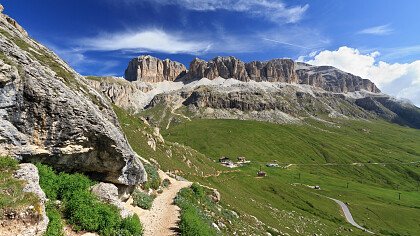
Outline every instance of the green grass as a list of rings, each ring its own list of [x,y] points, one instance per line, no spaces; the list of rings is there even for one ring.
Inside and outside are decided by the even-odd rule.
[[[195,183],[194,183],[192,187],[183,189],[179,192],[175,200],[175,204],[179,206],[181,210],[181,214],[179,226],[181,235],[190,236],[194,236],[198,235],[209,236],[217,235],[216,230],[211,227],[211,221],[208,216],[206,216],[204,212],[200,206],[200,201],[207,201],[206,197],[204,193],[204,188]]]
[[[64,232],[63,228],[64,226],[64,222],[62,218],[61,213],[57,208],[52,202],[48,202],[46,206],[46,210],[47,216],[49,219],[49,223],[46,231],[44,235],[45,236],[64,236]]]
[[[253,215],[259,220],[266,232],[277,232],[290,235],[313,234],[364,235],[364,233],[346,222],[337,204],[319,194],[336,198],[348,203],[356,222],[377,233],[392,235],[416,235],[420,230],[420,224],[416,221],[420,216],[420,193],[416,190],[420,179],[419,163],[408,164],[420,160],[420,131],[388,123],[380,120],[360,121],[335,119],[332,124],[308,119],[301,125],[288,124],[282,125],[262,122],[231,120],[194,120],[190,122],[180,119],[172,122],[170,128],[166,131],[167,117],[164,109],[149,110],[141,114],[150,116],[159,125],[166,143],[157,146],[156,152],[147,146],[147,139],[145,133],[153,133],[152,129],[143,123],[138,117],[116,108],[117,115],[131,145],[142,157],[156,159],[163,170],[178,170],[179,174],[192,181],[196,181],[219,190],[222,196],[221,204],[228,209],[238,212],[242,221],[255,228],[259,223],[254,221]],[[239,156],[244,156],[251,161],[249,165],[233,170],[223,167],[216,162],[220,156],[227,156],[235,160]],[[283,167],[289,164],[296,164],[286,168],[267,168],[264,164],[274,162]],[[260,166],[269,174],[264,178],[255,178]],[[320,185],[323,190],[315,191],[305,185]],[[194,164],[194,169],[185,164],[185,158]],[[172,152],[172,158],[165,154],[169,148]],[[398,201],[398,193],[402,193],[402,199]]]
[[[315,193],[336,198],[349,203],[356,221],[375,232],[385,234],[416,235],[420,230],[420,225],[417,220],[420,216],[420,194],[417,190],[420,175],[419,164],[406,164],[420,159],[420,131],[399,126],[380,121],[340,121],[334,125],[308,120],[309,125],[279,125],[261,122],[229,120],[194,120],[163,131],[165,139],[182,143],[216,160],[221,156],[227,156],[235,159],[239,156],[244,156],[251,161],[251,165],[240,168],[240,172],[228,173],[216,177],[204,178],[200,181],[220,190],[224,204],[229,204],[240,212],[253,215],[268,225],[288,233],[296,234],[296,230],[301,231],[328,234],[335,233],[344,234],[349,233],[346,229],[352,228],[357,233],[361,233],[345,222],[336,204],[328,199],[317,195],[305,185],[321,185],[322,190]],[[275,161],[281,165],[296,164],[286,169],[280,168],[265,168],[264,164]],[[256,178],[256,171],[262,166],[269,176],[261,179]],[[296,221],[297,216],[308,222],[302,225]],[[398,193],[402,193],[403,198],[398,201]],[[365,163],[360,165],[351,165],[356,162]],[[289,217],[288,212],[293,212],[294,217]],[[393,164],[373,164],[377,162]],[[337,165],[324,165],[330,162]]]
[[[155,151],[147,144],[148,140],[148,134],[153,134],[153,128],[147,125],[141,120],[139,116],[131,115],[123,109],[114,106],[113,108],[117,115],[121,126],[130,144],[136,153],[149,160],[156,160],[159,164],[160,169],[167,171],[171,171],[183,176],[191,180],[193,180],[199,176],[206,175],[214,173],[222,168],[211,159],[191,148],[178,144],[177,141],[173,142],[166,142],[163,144],[158,144]]]
[[[38,214],[42,214],[39,202],[39,198],[33,193],[22,192],[25,185],[25,181],[19,180],[13,177],[13,173],[18,169],[18,162],[14,159],[10,157],[4,157],[0,156],[0,220],[4,217],[6,213],[17,212],[28,207],[32,205]]]

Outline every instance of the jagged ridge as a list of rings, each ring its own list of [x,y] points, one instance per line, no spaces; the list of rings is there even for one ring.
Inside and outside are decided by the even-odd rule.
[[[189,81],[205,78],[212,80],[220,77],[226,79],[231,78],[246,82],[251,80],[259,82],[263,81],[272,82],[281,82],[293,84],[306,84],[321,88],[327,91],[342,93],[359,91],[364,90],[375,93],[381,92],[372,81],[344,72],[333,67],[321,66],[312,66],[308,64],[296,62],[290,59],[275,59],[263,62],[257,61],[246,63],[234,57],[217,57],[207,62],[197,58],[191,61],[188,72],[185,66],[180,63],[172,61],[168,59],[162,60],[149,56],[142,56],[131,60],[125,72],[125,78],[130,81],[156,82],[182,80]]]

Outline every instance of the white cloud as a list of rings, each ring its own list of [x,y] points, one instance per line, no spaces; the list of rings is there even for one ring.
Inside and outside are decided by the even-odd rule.
[[[300,20],[309,7],[309,4],[288,7],[281,0],[146,0],[142,1],[136,0],[122,0],[127,4],[138,4],[143,2],[147,2],[159,5],[177,5],[188,10],[199,11],[210,11],[223,10],[248,13],[252,16],[257,17],[261,17],[277,23],[294,23]],[[110,1],[116,2],[116,0],[112,0]],[[120,4],[121,0],[117,2]]]
[[[325,46],[330,42],[315,30],[298,27],[293,27],[286,30],[282,29],[272,30],[261,32],[255,32],[251,35],[239,35],[231,34],[220,26],[215,31],[211,32],[177,33],[173,33],[158,29],[142,30],[138,31],[132,30],[121,32],[104,33],[94,37],[88,38],[84,38],[75,41],[75,46],[81,54],[87,51],[128,51],[137,53],[158,52],[174,54],[183,53],[198,55],[208,53],[242,53],[261,52],[265,50],[272,50],[281,47],[287,47],[295,50],[299,50],[303,53]]]
[[[409,63],[393,63],[393,64],[377,60],[380,53],[376,51],[371,53],[362,54],[359,50],[343,46],[335,51],[331,51],[327,50],[319,52],[314,55],[305,57],[300,57],[299,59],[313,65],[324,65],[333,66],[342,70],[371,80],[384,92],[397,97],[408,99],[418,106],[420,105],[420,60]]]
[[[393,29],[389,26],[391,25],[379,25],[381,26],[377,26],[364,29],[359,31],[358,34],[362,34],[379,35],[387,35],[392,33],[393,31]]]
[[[121,32],[109,34],[103,34],[96,37],[83,39],[79,42],[82,49],[87,50],[109,51],[118,50],[132,50],[138,52],[152,52],[175,53],[187,53],[196,54],[208,50],[210,46],[209,42],[196,41],[187,39],[177,34],[169,33],[162,30],[152,29],[153,30],[148,30],[125,32]]]

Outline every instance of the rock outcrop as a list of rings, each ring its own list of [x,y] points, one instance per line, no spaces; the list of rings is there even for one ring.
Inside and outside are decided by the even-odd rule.
[[[203,78],[213,80],[220,77],[226,79],[232,78],[241,81],[246,82],[252,80],[258,82],[279,82],[293,84],[305,84],[321,88],[327,91],[339,93],[343,93],[359,91],[363,90],[374,93],[379,93],[380,91],[373,82],[328,66],[313,66],[304,63],[296,62],[290,59],[275,59],[263,62],[257,61],[246,63],[234,57],[217,57],[209,61],[206,61],[196,58],[191,62],[188,72],[182,64],[168,60],[162,60],[149,56],[140,56],[131,60],[126,70],[125,75],[126,80],[131,81],[140,81],[152,83],[166,81],[185,80],[189,82]]]
[[[250,79],[258,82],[262,81],[275,82],[298,83],[298,79],[297,75],[295,71],[295,64],[293,60],[289,59],[274,59],[266,62],[254,61],[246,64],[246,69]]]
[[[249,81],[249,77],[246,71],[245,63],[233,57],[217,57],[207,62],[206,62],[197,58],[192,61],[190,65],[190,69],[188,72],[188,79],[196,79],[207,78],[212,80],[218,77],[226,78],[234,78],[241,81]]]
[[[95,195],[102,201],[111,204],[115,206],[120,210],[120,214],[122,218],[125,218],[133,215],[133,212],[132,212],[124,207],[124,203],[119,199],[119,191],[117,187],[113,184],[109,183],[104,183],[102,182],[95,185],[91,187],[91,192]]]
[[[45,211],[46,197],[39,184],[39,178],[38,171],[35,165],[27,163],[23,164],[20,164],[19,168],[14,174],[14,178],[24,181],[25,183],[23,188],[23,192],[34,194],[40,201],[35,205],[30,205],[21,209],[13,215],[10,212],[7,220],[0,220],[0,235],[9,235],[32,236],[42,236],[46,231],[49,221]]]
[[[294,62],[289,59],[276,59],[265,62],[253,61],[255,62],[245,63],[234,57],[217,57],[207,62],[197,58],[192,61],[190,65],[190,68],[187,74],[187,78],[192,79],[196,79],[207,78],[211,80],[220,77],[227,79],[232,78],[242,81],[246,81],[253,80],[259,82],[263,81],[276,82],[297,83],[298,79],[294,67]]]
[[[297,68],[296,72],[298,76],[300,84],[306,84],[317,87],[321,88],[327,91],[339,93],[343,93],[359,91],[363,90],[374,93],[380,93],[380,91],[372,81],[347,73],[330,66],[312,66],[308,64],[302,63],[297,63]]]
[[[145,56],[141,56],[137,58],[132,59],[129,63],[127,68],[125,71],[125,79],[129,81],[157,82],[168,81],[173,81],[183,76],[186,72],[186,67],[182,64],[178,62],[172,61],[168,59],[163,60],[147,55]]]
[[[122,132],[115,114],[107,100],[98,92],[87,84],[86,80],[48,49],[29,38],[23,30],[6,15],[0,13],[0,155],[8,155],[15,156],[27,162],[40,162],[47,163],[61,170],[84,172],[100,180],[123,185],[135,185],[144,181],[146,177],[143,167],[136,154],[131,148]]]

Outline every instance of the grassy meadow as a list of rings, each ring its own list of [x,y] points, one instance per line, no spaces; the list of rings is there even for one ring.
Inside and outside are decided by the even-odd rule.
[[[363,235],[367,234],[347,223],[338,205],[324,196],[332,197],[347,203],[356,222],[375,233],[385,235],[417,235],[420,230],[420,194],[418,187],[420,180],[420,131],[377,120],[366,121],[336,120],[332,123],[306,120],[306,124],[287,124],[283,125],[252,121],[226,120],[208,120],[200,119],[189,121],[174,122],[168,129],[162,127],[161,132],[166,142],[154,151],[148,150],[144,133],[134,131],[149,129],[138,117],[118,110],[118,115],[131,145],[143,157],[151,157],[159,162],[163,170],[179,170],[181,175],[192,181],[196,181],[219,190],[222,197],[222,204],[246,218],[256,218],[265,229],[272,234],[309,235]],[[227,156],[234,160],[239,156],[244,156],[252,163],[232,170],[220,165],[216,161],[222,156]],[[259,178],[255,175],[260,168],[268,174],[265,178]],[[278,163],[279,167],[266,167],[266,163]],[[165,154],[168,149],[172,149],[172,157]],[[313,185],[320,185],[320,190],[313,190]],[[175,152],[170,145],[178,147]],[[186,158],[187,153],[193,154]]]

